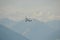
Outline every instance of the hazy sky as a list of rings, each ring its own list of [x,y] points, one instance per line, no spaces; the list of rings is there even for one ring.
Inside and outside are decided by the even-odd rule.
[[[7,18],[17,21],[15,20],[20,20],[24,18],[26,16],[30,16],[31,18],[35,18],[36,19],[45,21],[53,19],[51,20],[56,19],[58,19],[59,21],[60,17],[60,0],[0,0],[0,18]]]

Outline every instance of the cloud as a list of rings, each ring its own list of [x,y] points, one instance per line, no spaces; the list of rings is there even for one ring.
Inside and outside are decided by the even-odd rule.
[[[53,20],[60,20],[60,16],[58,16],[50,12],[46,12],[42,11],[44,12],[39,11],[34,13],[33,13],[32,17],[41,21],[46,22]]]
[[[8,18],[14,20],[19,20],[24,18],[24,13],[23,15],[21,8],[20,10],[14,6],[8,6],[0,8],[0,18],[4,17],[2,18]]]
[[[8,2],[6,3],[7,5],[4,4],[0,4],[5,6],[0,7],[0,19],[2,19],[2,18],[8,18],[15,21],[20,21],[20,20],[23,20],[25,18],[25,16],[30,16],[31,18],[33,18],[43,22],[47,22],[51,20],[60,20],[60,11],[59,10],[60,10],[60,7],[59,6],[60,6],[60,4],[59,4],[60,2],[59,3],[57,1],[47,1],[47,2],[46,1],[43,3],[43,1],[40,0],[42,2],[39,2],[37,1],[37,4],[36,1],[35,2],[31,0],[31,1],[26,1],[25,3],[24,1],[21,0],[18,0],[18,1],[16,0],[15,1],[13,0],[13,1],[12,0],[10,1],[10,0],[8,0]],[[2,1],[1,2],[5,3]],[[10,3],[10,2],[12,2]],[[49,3],[49,2],[51,2]],[[50,4],[50,3],[52,3]],[[9,3],[8,2],[9,2]],[[56,4],[56,5],[55,5]]]
[[[15,6],[9,5],[11,6],[7,6],[0,8],[0,18],[8,18],[15,21],[19,21],[24,19],[26,15],[27,16],[31,16],[29,17],[36,19],[40,21],[47,22],[51,20],[60,20],[60,15],[58,16],[59,15],[55,15],[55,11],[54,13],[50,11],[45,10],[47,11],[43,10],[44,11],[38,11],[41,9],[36,10],[38,9],[29,9],[31,10],[23,8],[18,8]]]

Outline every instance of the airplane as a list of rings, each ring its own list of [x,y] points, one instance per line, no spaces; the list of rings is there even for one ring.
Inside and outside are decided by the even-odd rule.
[[[31,18],[27,18],[26,16],[25,21],[26,22],[31,22],[32,21]]]

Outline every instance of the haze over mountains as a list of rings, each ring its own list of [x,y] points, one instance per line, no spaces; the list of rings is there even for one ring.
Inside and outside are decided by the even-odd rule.
[[[25,20],[20,21],[16,22],[11,23],[13,22],[10,22],[10,20],[6,22],[7,21],[3,22],[5,21],[2,21],[2,24],[8,23],[6,24],[7,26],[9,22],[11,24],[15,23],[14,24],[14,25],[10,27],[10,29],[20,34],[21,34],[31,40],[55,40],[60,38],[59,34],[60,36],[60,29],[59,31],[60,27],[60,24],[59,26],[60,21],[58,20],[54,20],[46,23],[38,21],[39,20],[33,19],[33,21],[31,22],[25,22]],[[9,24],[9,26],[10,26],[10,25]]]

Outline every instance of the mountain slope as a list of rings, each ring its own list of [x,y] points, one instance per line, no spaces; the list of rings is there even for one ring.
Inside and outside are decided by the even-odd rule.
[[[20,21],[15,24],[12,28],[14,30],[18,32],[19,33],[24,32],[26,29],[31,28],[32,29],[39,25],[40,25],[40,26],[44,24],[44,23],[39,21],[35,19],[34,18],[32,22],[25,22],[25,20]]]
[[[18,33],[20,33],[24,36],[30,39],[31,40],[55,40],[60,38],[60,31],[59,33],[60,29],[60,21],[56,20],[53,20],[49,22],[45,23],[42,22],[35,19],[31,19],[34,21],[30,22],[25,22],[25,20],[19,21],[15,23],[16,24],[12,26],[11,29]],[[5,20],[5,22],[6,22],[6,21]],[[9,21],[8,20],[8,22],[9,22]],[[12,25],[12,22],[11,23]],[[7,23],[7,25],[8,25],[8,24]],[[58,29],[58,30],[57,31],[57,29]]]
[[[52,28],[54,30],[60,30],[60,20],[53,20],[46,23],[46,24]]]
[[[11,30],[10,30],[2,25],[0,23],[0,40],[28,40],[28,39],[17,33]]]
[[[14,26],[16,22],[7,18],[2,19],[0,20],[0,24],[1,24],[5,26],[10,28],[13,27],[13,24]]]
[[[50,28],[49,25],[39,21],[35,19],[33,19],[33,21],[32,22],[24,22],[24,20],[21,21],[16,23],[16,25],[14,25],[12,29],[15,30],[17,33],[22,33],[23,34],[25,32],[25,35],[23,35],[30,39],[30,40],[56,40],[56,32],[54,30],[52,30],[52,28]],[[27,30],[27,29],[29,29]],[[28,31],[28,32],[27,32]]]

